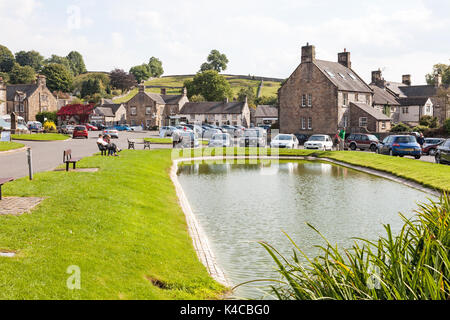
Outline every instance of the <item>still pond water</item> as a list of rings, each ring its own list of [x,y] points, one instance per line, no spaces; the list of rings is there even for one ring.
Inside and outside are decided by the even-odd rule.
[[[275,163],[266,162],[217,164],[213,162],[181,165],[178,172],[178,178],[189,200],[191,207],[208,237],[217,261],[233,285],[256,279],[279,278],[274,271],[275,266],[269,254],[256,242],[262,240],[274,245],[280,252],[290,257],[292,252],[292,246],[282,231],[290,235],[309,256],[316,256],[319,252],[315,246],[324,244],[320,236],[305,224],[311,223],[332,243],[347,248],[353,244],[352,236],[375,239],[384,233],[383,224],[390,224],[395,232],[399,231],[403,224],[398,212],[400,212],[410,219],[419,202],[427,202],[433,196],[388,180],[327,163],[300,161]],[[265,289],[260,284],[241,287],[235,293],[236,297],[247,298],[263,298]]]

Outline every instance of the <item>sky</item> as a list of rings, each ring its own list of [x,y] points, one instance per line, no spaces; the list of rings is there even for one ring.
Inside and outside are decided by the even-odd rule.
[[[294,0],[221,0],[170,0],[166,1],[142,0],[78,0],[66,1],[44,0],[0,0],[0,44],[7,46],[12,52],[36,50],[46,57],[55,54],[64,56],[74,49],[83,55],[88,71],[110,71],[115,68],[126,69],[147,62],[152,55],[162,60],[166,75],[195,74],[213,48],[225,53],[230,61],[225,74],[235,74],[287,78],[300,63],[301,47],[308,42],[316,46],[316,58],[324,60],[337,61],[337,53],[346,49],[351,52],[352,68],[369,83],[371,78],[371,71],[381,69],[386,80],[401,82],[402,74],[411,74],[413,84],[425,84],[425,77],[436,63],[450,63],[450,0],[380,0],[362,1]]]

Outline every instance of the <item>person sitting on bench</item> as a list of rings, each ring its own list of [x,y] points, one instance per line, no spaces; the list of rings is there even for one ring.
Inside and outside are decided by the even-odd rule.
[[[118,148],[116,144],[112,143],[111,142],[111,137],[108,135],[107,134],[104,138],[105,142],[107,143],[107,147],[109,151],[109,155],[112,156],[119,156],[118,153],[122,151],[122,150]]]
[[[98,141],[97,139],[97,144],[99,148],[100,151],[106,155],[106,152],[109,150],[108,145],[108,144],[104,139],[102,134],[100,134],[99,137]]]

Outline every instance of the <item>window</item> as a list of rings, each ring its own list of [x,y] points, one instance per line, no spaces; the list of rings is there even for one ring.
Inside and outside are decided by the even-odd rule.
[[[343,106],[347,106],[348,104],[348,93],[343,93]]]
[[[349,76],[354,80],[356,80],[356,77],[352,74],[348,73]]]
[[[312,107],[312,94],[308,94],[308,107]]]
[[[360,117],[359,120],[359,126],[362,127],[367,127],[367,117]]]
[[[190,115],[190,117],[191,121],[195,121],[195,115],[191,114],[193,115]]]
[[[430,113],[431,111],[431,106],[427,105],[426,108],[426,113]]]
[[[135,107],[131,107],[130,110],[130,112],[132,116],[136,116],[137,114],[137,108]]]
[[[302,117],[301,120],[301,122],[302,130],[306,130],[306,118]]]
[[[343,119],[343,127],[346,128],[348,127],[348,116],[344,116]]]
[[[408,107],[404,107],[403,109],[402,107],[402,113],[404,114],[408,114],[409,112],[409,108]]]
[[[384,120],[381,124],[381,127],[384,131],[386,128],[386,123]]]
[[[366,104],[370,105],[370,96],[368,93],[366,96]]]
[[[233,121],[237,121],[238,119],[238,115],[237,114],[233,114],[232,119]]]
[[[227,119],[227,115],[225,114],[222,115],[222,120],[226,120]]]
[[[151,107],[146,107],[146,115],[150,115],[151,113]]]
[[[355,95],[355,101],[358,102],[359,100],[359,95],[357,92]]]
[[[308,130],[312,130],[312,118],[310,118],[312,117],[308,118]]]
[[[338,73],[341,78],[345,80],[346,79],[344,75],[340,73]]]
[[[307,102],[306,99],[307,101],[306,95],[302,95],[302,107],[306,107],[307,103]]]
[[[332,78],[335,78],[335,74],[332,72],[328,70],[326,70],[327,74]]]
[[[151,127],[151,120],[146,120],[146,125],[147,127]]]

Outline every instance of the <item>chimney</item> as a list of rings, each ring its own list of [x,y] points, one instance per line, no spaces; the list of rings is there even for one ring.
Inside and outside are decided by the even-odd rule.
[[[166,88],[161,88],[161,95],[166,95],[167,93],[167,92]]]
[[[438,72],[435,76],[435,87],[438,88],[442,86],[442,75],[439,73]]]
[[[302,48],[302,53],[301,62],[304,63],[311,63],[315,61],[315,46],[311,45],[310,46],[308,42],[307,45],[303,47]]]
[[[411,86],[411,75],[403,75],[402,78],[402,83],[408,86]]]
[[[225,105],[227,103],[229,103],[229,100],[227,96],[224,100]]]
[[[139,89],[140,94],[141,93],[145,92],[145,85],[143,82],[138,85]]]
[[[351,68],[351,56],[349,51],[348,53],[346,49],[344,49],[344,52],[338,53],[338,63],[339,63],[344,66],[348,68]]]
[[[380,85],[381,84],[383,80],[382,76],[382,72],[379,68],[377,71],[372,71],[372,84],[376,85]]]
[[[40,86],[46,86],[46,77],[43,75],[38,75],[37,78],[37,84]]]
[[[184,87],[182,93],[183,96],[187,96],[187,89],[188,88]]]

